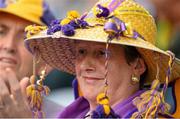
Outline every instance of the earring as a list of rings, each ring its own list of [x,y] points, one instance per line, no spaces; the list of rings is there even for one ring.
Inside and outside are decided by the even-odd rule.
[[[138,83],[140,80],[137,76],[133,75],[132,75],[131,79],[133,83]]]

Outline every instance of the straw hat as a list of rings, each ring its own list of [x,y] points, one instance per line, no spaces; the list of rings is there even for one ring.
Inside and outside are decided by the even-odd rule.
[[[136,3],[132,0],[101,0],[85,15],[81,17],[79,28],[71,24],[72,18],[68,17],[61,22],[56,24],[60,25],[59,30],[52,30],[53,26],[47,30],[45,30],[25,40],[26,47],[30,52],[34,53],[34,48],[36,47],[42,58],[45,62],[53,67],[66,72],[73,74],[75,74],[75,65],[74,61],[75,57],[74,48],[74,43],[73,41],[77,40],[86,41],[99,42],[106,43],[109,35],[116,34],[116,35],[111,42],[113,44],[132,46],[136,47],[139,52],[145,61],[148,71],[145,82],[149,84],[153,80],[158,76],[161,82],[164,82],[166,75],[168,67],[168,62],[170,58],[170,54],[160,49],[155,46],[156,26],[153,17],[140,5]],[[170,77],[170,81],[180,77],[180,61],[175,58],[172,68],[172,72]],[[157,69],[157,64],[160,69],[158,73]],[[67,27],[65,33],[63,27]],[[73,20],[77,23],[78,24],[77,20]],[[71,20],[68,22],[67,18]],[[78,16],[77,14],[73,16]]]
[[[0,0],[0,13],[2,12],[11,14],[19,17],[32,22],[41,25],[46,25],[50,23],[50,21],[54,19],[54,17],[50,11],[48,6],[45,2],[44,0]]]

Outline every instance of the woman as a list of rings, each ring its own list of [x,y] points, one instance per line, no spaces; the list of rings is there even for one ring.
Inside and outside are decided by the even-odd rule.
[[[159,117],[170,117],[168,114],[169,105],[164,100],[163,96],[166,90],[168,83],[180,76],[180,68],[179,61],[174,57],[172,53],[163,51],[154,46],[156,31],[156,26],[152,17],[143,7],[131,0],[101,0],[93,7],[91,11],[79,18],[77,12],[69,12],[66,18],[61,21],[54,21],[50,27],[46,30],[41,32],[37,35],[31,37],[31,31],[28,31],[29,37],[25,42],[28,49],[36,56],[38,55],[50,65],[54,67],[69,73],[76,74],[77,81],[74,82],[75,95],[76,100],[61,112],[58,117],[63,118],[81,118],[85,117],[98,118],[122,118]],[[141,87],[151,84],[152,83],[151,89],[146,90],[141,90]],[[159,88],[161,82],[163,85],[163,89]]]

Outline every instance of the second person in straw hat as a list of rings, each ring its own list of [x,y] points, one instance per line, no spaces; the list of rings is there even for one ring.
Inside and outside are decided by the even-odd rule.
[[[31,24],[45,25],[49,25],[51,20],[55,19],[49,8],[47,4],[44,0],[0,0],[0,118],[28,117],[32,117],[31,112],[27,104],[26,95],[22,95],[27,92],[25,92],[25,88],[29,82],[28,76],[32,75],[32,55],[25,49],[24,42],[24,35],[25,37],[24,31],[25,27]],[[57,109],[57,105],[51,102],[46,100],[44,104],[49,104],[44,106],[46,107],[50,105],[53,106],[53,109],[49,109],[50,113],[46,116],[52,116],[56,108],[57,110],[61,108],[59,105]]]

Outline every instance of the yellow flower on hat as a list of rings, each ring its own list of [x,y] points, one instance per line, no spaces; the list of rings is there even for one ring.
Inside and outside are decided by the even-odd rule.
[[[47,29],[47,27],[45,26],[40,26],[30,25],[25,28],[26,36],[28,38],[29,38],[33,35],[37,34],[41,31]]]
[[[67,18],[63,19],[60,23],[60,25],[64,25],[68,24],[71,20]]]
[[[72,20],[77,18],[81,16],[80,15],[77,11],[73,10],[74,11],[69,11],[67,14],[67,18],[70,18]]]
[[[66,25],[67,24],[72,20],[76,19],[80,16],[78,12],[74,10],[73,11],[69,11],[67,14],[67,17],[62,20],[60,24],[61,25]]]

